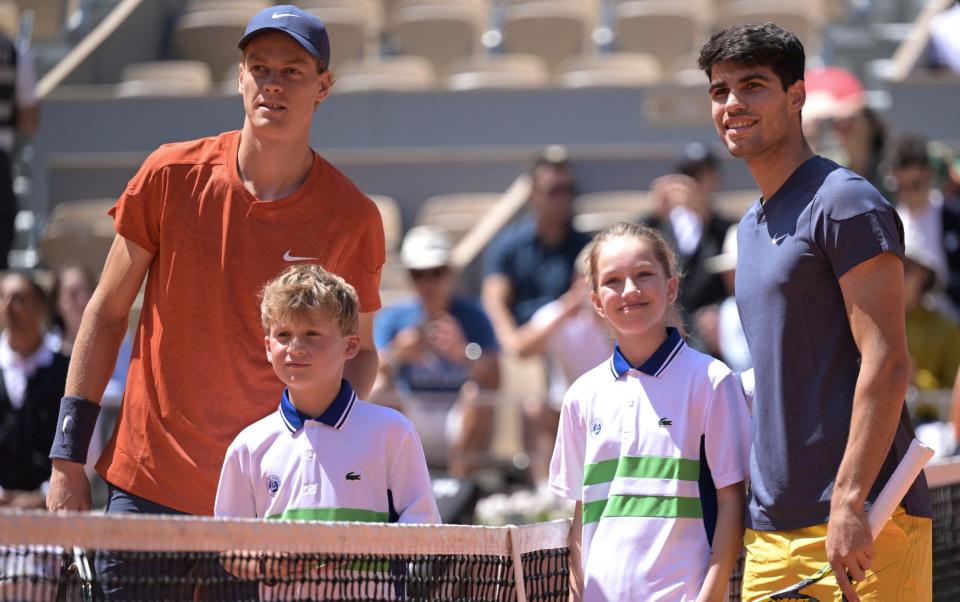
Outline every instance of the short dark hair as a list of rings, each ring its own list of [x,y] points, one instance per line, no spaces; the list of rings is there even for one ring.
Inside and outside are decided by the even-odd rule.
[[[927,139],[917,134],[903,134],[895,143],[890,150],[889,163],[891,169],[900,169],[913,167],[932,168],[932,162],[929,153]]]
[[[785,91],[795,82],[804,78],[805,60],[805,53],[802,43],[796,35],[779,27],[771,22],[760,24],[748,24],[729,27],[714,34],[701,49],[697,65],[711,78],[713,65],[722,62],[730,62],[747,66],[768,66],[779,78]]]

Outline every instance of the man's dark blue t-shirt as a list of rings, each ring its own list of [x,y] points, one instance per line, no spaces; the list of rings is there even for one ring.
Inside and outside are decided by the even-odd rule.
[[[738,227],[738,259],[735,285],[738,308],[755,370],[748,526],[760,530],[788,530],[827,522],[831,495],[851,424],[853,399],[861,358],[850,328],[838,279],[852,268],[886,251],[903,258],[903,227],[893,207],[864,178],[817,155],[800,166],[770,199],[750,206]],[[887,456],[867,501],[874,500],[911,442],[914,434],[904,405],[892,449],[876,451]],[[903,501],[909,515],[931,517],[932,511],[925,481],[921,474]]]
[[[526,218],[505,230],[492,241],[485,255],[484,275],[501,274],[510,279],[513,289],[513,303],[511,309],[518,326],[526,323],[539,308],[561,296],[571,286],[575,261],[580,252],[590,240],[588,236],[572,229],[562,244],[554,248],[547,247],[538,238],[534,221],[530,218]]]

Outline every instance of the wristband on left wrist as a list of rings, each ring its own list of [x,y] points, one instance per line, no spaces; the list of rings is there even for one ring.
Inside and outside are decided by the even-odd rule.
[[[92,438],[100,408],[98,404],[80,396],[64,396],[61,401],[59,415],[53,442],[49,456],[51,460],[57,459],[86,464],[89,445]]]

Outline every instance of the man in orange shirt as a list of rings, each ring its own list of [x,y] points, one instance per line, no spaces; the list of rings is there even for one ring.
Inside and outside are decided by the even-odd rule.
[[[382,223],[376,207],[350,181],[308,146],[314,109],[327,98],[332,84],[329,41],[322,21],[294,6],[272,6],[252,18],[240,43],[239,86],[246,114],[242,129],[203,139],[164,145],[149,156],[112,209],[117,233],[98,287],[86,309],[75,345],[51,456],[54,468],[47,500],[50,510],[85,510],[90,508],[89,483],[82,469],[100,398],[111,373],[133,301],[146,278],[143,303],[119,423],[96,468],[111,487],[107,512],[163,512],[211,515],[224,450],[239,430],[275,410],[282,388],[264,357],[257,296],[263,284],[292,262],[314,262],[347,279],[360,297],[360,353],[346,366],[346,376],[361,397],[368,395],[379,365],[372,337],[372,314],[380,307],[379,282],[385,255]]]

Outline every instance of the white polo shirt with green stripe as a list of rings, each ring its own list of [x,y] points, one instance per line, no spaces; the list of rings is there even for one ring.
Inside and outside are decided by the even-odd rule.
[[[686,346],[676,329],[669,329],[667,339],[643,365],[632,368],[616,346],[611,359],[581,376],[565,394],[550,472],[550,489],[558,495],[583,502],[582,544],[585,600],[632,600],[676,602],[695,600],[706,574],[710,548],[704,523],[699,483],[703,449],[716,489],[743,481],[748,473],[750,422],[747,406],[735,375],[721,362]]]
[[[344,380],[337,398],[321,416],[312,418],[298,411],[284,390],[278,410],[241,431],[227,450],[222,469],[214,508],[215,516],[308,520],[420,523],[439,523],[440,519],[418,434],[410,421],[396,410],[359,400],[348,382]]]

